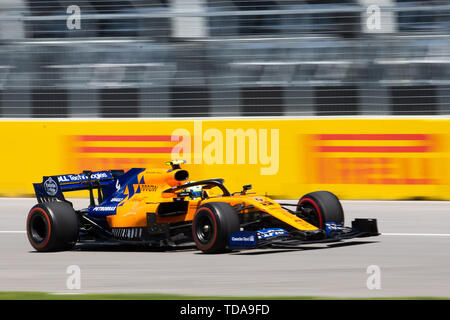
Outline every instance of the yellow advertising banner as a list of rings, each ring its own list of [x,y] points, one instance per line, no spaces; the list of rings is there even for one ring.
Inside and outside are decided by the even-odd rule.
[[[213,178],[224,178],[229,191],[240,191],[245,184],[252,184],[256,192],[277,198],[294,199],[310,191],[327,190],[334,192],[342,199],[450,199],[450,120],[437,118],[423,119],[271,119],[139,120],[0,120],[0,133],[2,137],[2,150],[0,184],[0,196],[20,196],[33,194],[32,182],[41,182],[44,175],[73,174],[88,170],[128,169],[134,167],[165,167],[164,162],[173,159],[186,159],[191,181]]]

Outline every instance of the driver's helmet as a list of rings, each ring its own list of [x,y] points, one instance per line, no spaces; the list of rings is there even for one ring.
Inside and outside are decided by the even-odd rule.
[[[194,186],[186,188],[185,191],[190,192],[192,198],[197,198],[202,196],[202,194],[203,190],[201,185],[197,186]]]

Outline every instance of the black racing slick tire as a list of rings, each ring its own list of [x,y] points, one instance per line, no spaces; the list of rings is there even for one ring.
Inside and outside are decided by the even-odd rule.
[[[344,225],[344,212],[341,204],[338,198],[333,193],[326,191],[317,191],[315,192],[309,193],[300,198],[296,210],[301,212],[306,221],[321,229],[325,229],[325,224],[333,222],[334,223]]]
[[[198,249],[199,249],[205,253],[218,253],[227,251],[229,235],[240,230],[240,224],[238,215],[234,208],[227,203],[217,202],[212,202],[200,206],[196,211],[192,225],[192,232],[194,241]]]
[[[30,211],[28,215],[26,224],[28,237],[30,244],[38,251],[43,252],[71,250],[77,242],[78,236],[78,220],[76,213],[71,205],[65,202],[58,202],[53,202],[41,203],[34,206]]]

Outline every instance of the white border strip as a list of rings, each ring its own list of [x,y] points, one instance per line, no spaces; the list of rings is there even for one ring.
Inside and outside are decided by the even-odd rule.
[[[439,234],[421,233],[383,233],[380,235],[387,236],[428,236],[445,237],[450,237],[450,234]]]

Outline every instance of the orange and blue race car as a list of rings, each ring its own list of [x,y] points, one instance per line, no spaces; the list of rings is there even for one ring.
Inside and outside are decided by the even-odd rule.
[[[319,191],[306,194],[295,204],[281,204],[267,197],[251,193],[251,185],[244,185],[241,191],[230,193],[225,186],[223,178],[191,182],[188,171],[181,168],[183,161],[168,161],[169,169],[155,169],[133,168],[126,172],[119,170],[100,171],[96,172],[86,171],[80,174],[42,177],[44,182],[33,184],[38,202],[30,211],[27,218],[27,235],[32,246],[38,251],[53,251],[70,250],[78,243],[102,243],[109,242],[164,247],[186,246],[189,242],[205,253],[217,253],[231,250],[270,247],[296,247],[303,244],[340,241],[346,239],[379,235],[376,219],[355,219],[350,227],[344,227],[344,213],[340,202],[335,195],[327,191]],[[89,190],[90,205],[86,208],[76,210],[70,201],[66,200],[64,193],[78,190]]]

